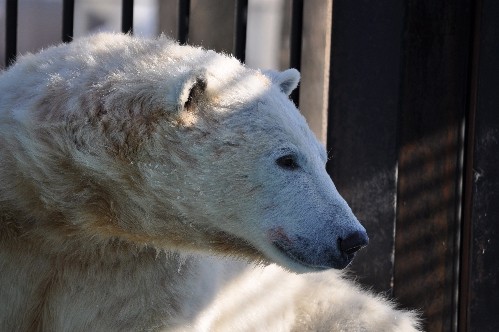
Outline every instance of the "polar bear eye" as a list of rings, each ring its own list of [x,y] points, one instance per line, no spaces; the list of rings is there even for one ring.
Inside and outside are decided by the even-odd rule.
[[[295,156],[291,155],[284,155],[286,156],[279,157],[276,161],[277,165],[284,169],[289,170],[294,170],[298,168],[299,167],[296,161],[296,160]]]

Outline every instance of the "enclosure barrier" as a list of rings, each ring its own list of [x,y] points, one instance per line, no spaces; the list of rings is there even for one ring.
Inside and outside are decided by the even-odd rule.
[[[491,0],[448,1],[444,0],[392,0],[367,2],[358,0],[294,0],[291,4],[289,43],[289,65],[302,71],[301,98],[296,90],[292,97],[313,127],[320,129],[321,123],[327,124],[326,146],[333,155],[326,168],[356,214],[364,221],[372,242],[369,249],[361,253],[352,267],[364,284],[394,296],[406,307],[422,309],[425,328],[429,331],[499,331],[498,307],[499,249],[499,23],[499,2]],[[248,0],[234,0],[233,55],[241,61],[245,62]],[[5,65],[10,66],[16,60],[18,0],[5,0]],[[189,42],[189,24],[191,20],[191,0],[178,0],[177,40],[182,44]],[[73,35],[75,0],[62,0],[62,42],[71,42]],[[122,0],[121,32],[133,34],[134,0]],[[312,73],[313,64],[303,62],[318,52],[326,58],[321,73]],[[326,91],[324,103],[312,96],[310,86],[317,80]],[[320,29],[326,30],[324,45],[317,49],[310,40]],[[326,19],[318,19],[321,13]]]

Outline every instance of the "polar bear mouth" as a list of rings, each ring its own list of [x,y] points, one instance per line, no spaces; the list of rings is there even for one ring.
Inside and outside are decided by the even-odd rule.
[[[321,248],[318,250],[307,250],[308,245],[304,247],[300,246],[297,248],[291,247],[286,243],[285,245],[279,241],[273,241],[274,247],[282,254],[292,261],[301,265],[309,269],[319,271],[333,268],[334,269],[342,269],[349,265],[356,254],[346,255],[344,254],[336,255],[333,248]]]
[[[342,269],[349,265],[356,254],[342,254],[339,250],[332,246],[324,245],[319,245],[302,237],[297,236],[292,239],[284,235],[281,229],[277,229],[270,232],[268,240],[271,247],[252,244],[243,238],[223,231],[216,231],[212,233],[211,242],[212,248],[218,252],[224,254],[241,256],[258,263],[269,264],[273,262],[281,266],[297,273],[322,271],[328,269]],[[236,252],[233,248],[237,248]]]
[[[272,243],[279,251],[290,259],[299,264],[312,269],[318,270],[322,270],[329,269],[329,267],[320,265],[312,264],[306,261],[303,257],[299,256],[298,256],[291,251],[280,244],[276,242]]]

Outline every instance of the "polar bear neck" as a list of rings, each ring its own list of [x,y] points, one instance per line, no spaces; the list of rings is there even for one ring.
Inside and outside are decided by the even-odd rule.
[[[17,236],[11,232],[19,233],[19,229],[15,230],[11,225],[0,232],[0,271],[17,271],[17,275],[0,273],[0,284],[12,286],[8,291],[13,293],[3,294],[9,298],[9,308],[0,313],[0,318],[11,311],[16,315],[21,315],[16,323],[19,330],[56,330],[55,326],[64,326],[64,321],[54,321],[51,311],[53,307],[65,308],[61,319],[76,324],[70,320],[77,316],[83,321],[93,322],[105,330],[110,326],[120,330],[119,326],[113,325],[121,310],[128,310],[136,315],[133,322],[123,321],[122,324],[128,324],[122,329],[142,330],[146,326],[157,326],[172,327],[177,323],[191,320],[193,315],[210,300],[211,293],[199,293],[200,282],[199,263],[197,258],[159,250],[149,247],[139,247],[124,241],[110,241],[106,246],[94,247],[101,250],[82,250],[73,242],[65,248],[57,247],[57,254],[51,253],[46,241],[34,240],[36,233]],[[10,241],[4,241],[6,229],[10,231]],[[79,303],[85,309],[74,312],[80,307],[74,303]],[[191,303],[190,307],[184,304]]]

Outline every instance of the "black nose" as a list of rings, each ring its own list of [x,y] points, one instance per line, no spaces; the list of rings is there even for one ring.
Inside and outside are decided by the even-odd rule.
[[[369,239],[366,233],[359,231],[355,231],[347,236],[346,238],[340,240],[340,247],[341,251],[349,255],[353,254],[362,248],[368,245]]]

